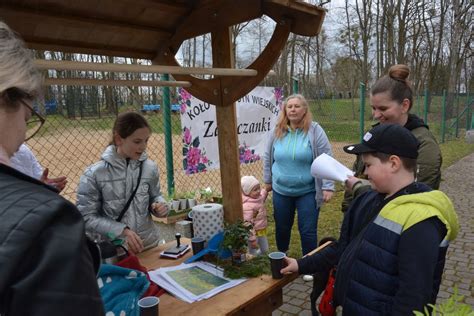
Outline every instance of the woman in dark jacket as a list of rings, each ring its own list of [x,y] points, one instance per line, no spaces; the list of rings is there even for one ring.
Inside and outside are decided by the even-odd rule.
[[[0,314],[4,316],[13,315],[104,315],[102,301],[99,293],[93,265],[93,259],[86,242],[82,217],[75,206],[57,194],[55,189],[10,167],[10,158],[24,141],[32,137],[40,128],[44,120],[33,108],[33,103],[38,97],[41,84],[40,76],[33,65],[31,55],[22,42],[5,23],[0,22],[0,268]]]
[[[409,113],[413,105],[413,92],[408,78],[410,73],[408,66],[401,64],[390,66],[388,74],[378,79],[372,87],[370,93],[370,102],[373,118],[379,122],[376,124],[397,124],[403,126],[412,132],[419,142],[416,177],[417,182],[423,183],[434,189],[438,189],[441,181],[441,170],[442,158],[440,148],[435,138],[423,120],[415,115]],[[353,198],[370,189],[370,184],[364,179],[355,179],[356,182],[347,184],[353,191],[346,191],[344,199],[342,203],[342,211],[345,212]],[[356,177],[363,177],[364,167],[361,159],[358,156],[353,167]]]

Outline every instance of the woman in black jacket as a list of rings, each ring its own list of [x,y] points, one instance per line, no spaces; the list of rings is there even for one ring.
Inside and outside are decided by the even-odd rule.
[[[93,259],[86,242],[82,217],[74,205],[58,195],[55,189],[10,167],[10,158],[25,140],[30,139],[39,129],[45,120],[34,109],[33,103],[38,99],[41,83],[41,79],[32,62],[31,53],[25,48],[23,43],[6,24],[0,21],[0,268],[0,315],[104,315],[93,265]]]

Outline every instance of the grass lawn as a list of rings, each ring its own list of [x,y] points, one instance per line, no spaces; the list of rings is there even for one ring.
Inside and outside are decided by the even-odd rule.
[[[336,187],[336,193],[331,201],[323,206],[320,213],[318,227],[318,239],[328,236],[332,236],[338,238],[340,226],[344,214],[340,211],[340,207],[343,196],[343,186],[339,183]],[[474,144],[469,144],[465,143],[464,139],[457,139],[439,145],[442,151],[443,161],[442,169],[445,169],[467,155],[474,152]],[[295,218],[295,222],[292,230],[292,234],[290,244],[289,256],[295,258],[302,257],[300,239],[297,226],[297,218]],[[270,199],[267,202],[267,208],[269,211],[269,216],[268,237],[270,246],[270,250],[276,250],[274,223],[272,212],[272,203]]]

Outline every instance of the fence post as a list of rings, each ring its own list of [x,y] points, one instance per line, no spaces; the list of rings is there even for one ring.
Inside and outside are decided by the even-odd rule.
[[[168,196],[171,196],[174,192],[174,174],[173,157],[172,138],[171,117],[171,113],[170,94],[169,87],[163,87],[163,110],[165,133],[165,155],[166,159],[167,179],[167,186]],[[169,81],[169,74],[162,74],[161,76],[163,81]]]
[[[456,99],[456,118],[455,125],[456,123],[455,136],[457,139],[459,136],[459,119],[460,121],[459,105],[460,99],[459,94],[457,94]]]
[[[361,82],[360,85],[360,110],[359,108],[360,114],[360,120],[359,124],[360,130],[359,128],[360,134],[360,142],[362,142],[364,134],[364,129],[365,129],[364,125],[365,115],[365,84]]]
[[[442,106],[442,110],[441,127],[441,143],[444,143],[445,141],[445,130],[446,126],[445,122],[446,118],[446,89],[443,90]]]
[[[467,105],[466,122],[466,131],[473,128],[472,124],[474,123],[472,119],[471,111],[472,103],[473,105],[473,100],[471,100],[471,98],[468,94],[467,101]]]
[[[421,115],[421,106],[420,93],[417,93],[416,101],[417,107],[418,113],[417,111],[419,118]]]
[[[334,92],[332,96],[331,109],[331,116],[330,114],[331,121],[335,121],[335,111],[336,107],[335,102],[335,97]]]
[[[298,78],[293,77],[292,80],[292,93],[294,94],[299,93],[299,82]]]
[[[423,119],[425,124],[428,124],[428,113],[429,97],[429,93],[427,88],[425,88],[424,95],[424,119]]]

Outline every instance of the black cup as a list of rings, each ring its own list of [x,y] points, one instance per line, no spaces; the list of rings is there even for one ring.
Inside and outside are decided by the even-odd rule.
[[[283,278],[283,276],[280,272],[280,271],[284,266],[284,262],[283,258],[285,257],[285,253],[281,252],[273,252],[268,255],[270,259],[271,268],[272,276],[273,279],[279,279]]]
[[[199,252],[204,249],[204,247],[205,239],[202,237],[195,237],[191,239],[192,244],[192,248],[193,254],[197,254]]]
[[[152,296],[148,296],[143,298],[138,301],[138,305],[140,309],[140,316],[158,316],[159,314],[159,303],[160,301],[158,297]]]

